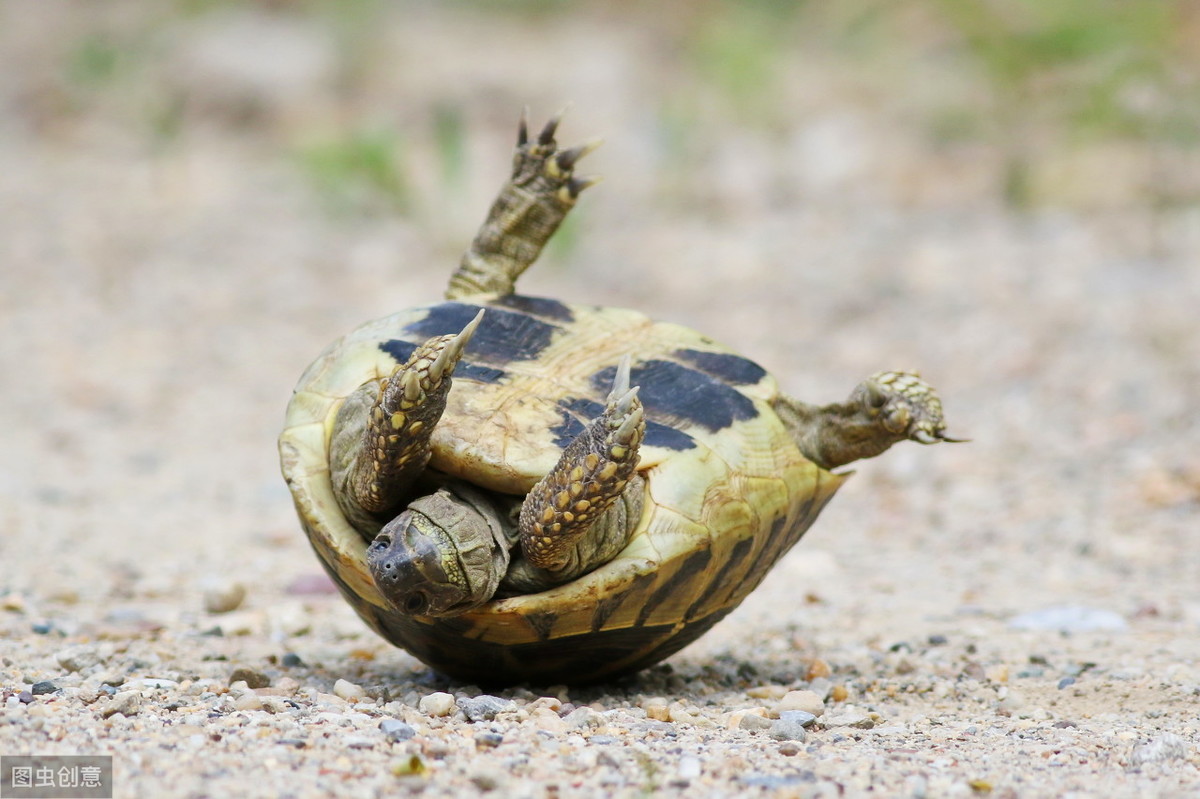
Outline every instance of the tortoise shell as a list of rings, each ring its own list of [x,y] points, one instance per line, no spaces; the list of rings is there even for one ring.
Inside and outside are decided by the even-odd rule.
[[[372,629],[436,670],[461,680],[482,684],[589,682],[637,671],[677,652],[738,606],[779,558],[797,542],[845,478],[807,461],[772,408],[778,385],[761,367],[695,331],[627,310],[576,305],[516,294],[473,298],[403,311],[366,324],[331,345],[305,372],[294,392],[279,443],[283,470],[311,544],[344,596]],[[431,468],[493,491],[522,496],[553,467],[564,448],[602,408],[620,358],[632,354],[631,385],[638,385],[648,421],[638,469],[647,480],[647,507],[629,543],[614,560],[575,580],[539,593],[499,599],[452,619],[408,616],[392,611],[375,587],[366,564],[366,542],[341,514],[330,483],[328,449],[334,421],[343,400],[367,381],[385,377],[422,342],[433,336],[456,333],[482,308],[487,311],[455,372],[447,407],[434,432]]]

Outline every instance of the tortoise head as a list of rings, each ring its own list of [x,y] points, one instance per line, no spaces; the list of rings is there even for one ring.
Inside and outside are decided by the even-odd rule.
[[[407,509],[382,528],[367,550],[367,562],[374,581],[383,596],[395,610],[406,615],[453,616],[477,607],[492,597],[507,568],[509,557],[507,547],[498,543],[499,519],[495,514],[442,488],[435,493],[412,502]]]

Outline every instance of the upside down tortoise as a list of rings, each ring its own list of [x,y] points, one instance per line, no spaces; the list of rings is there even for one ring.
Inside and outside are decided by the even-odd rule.
[[[744,600],[778,559],[796,543],[846,477],[833,469],[880,453],[898,441],[947,442],[938,395],[914,374],[884,371],[859,384],[846,402],[815,406],[787,397],[763,368],[698,332],[636,313],[516,294],[514,281],[536,258],[590,180],[574,176],[572,167],[593,145],[558,150],[555,118],[531,141],[523,116],[511,174],[449,284],[446,302],[405,310],[362,326],[332,344],[305,372],[294,391],[279,444],[283,470],[309,541],[346,599],[374,631],[443,674],[474,683],[582,683],[632,672],[664,659],[700,636]]]

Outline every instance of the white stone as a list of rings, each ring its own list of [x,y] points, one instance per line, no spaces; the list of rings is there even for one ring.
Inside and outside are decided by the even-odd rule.
[[[434,692],[421,698],[417,709],[430,716],[446,716],[452,714],[457,708],[453,695],[443,692]]]
[[[825,706],[820,696],[812,691],[802,690],[788,692],[777,704],[774,709],[776,715],[782,712],[793,710],[801,710],[819,717],[825,712]]]
[[[339,678],[334,685],[334,694],[340,698],[348,701],[362,699],[366,696],[365,690],[361,686]]]

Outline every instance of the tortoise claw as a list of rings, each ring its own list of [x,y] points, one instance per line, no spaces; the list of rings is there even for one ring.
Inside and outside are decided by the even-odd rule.
[[[537,143],[542,146],[551,146],[554,142],[557,129],[566,110],[566,107],[557,114],[548,120],[539,134]]]
[[[568,180],[566,188],[568,193],[572,199],[577,198],[582,191],[602,181],[602,177],[598,176],[589,176],[587,177],[573,177]]]
[[[461,332],[453,337],[438,354],[429,369],[430,376],[435,382],[440,381],[444,372],[458,362],[484,315],[484,311],[480,310],[478,314],[465,326]]]
[[[927,445],[939,443],[970,443],[972,439],[951,437],[940,431],[928,431],[920,429],[913,432],[909,438],[919,443]]]
[[[523,107],[519,122],[517,144],[518,147],[525,147],[528,143],[529,139],[528,124],[529,107]]]
[[[614,376],[612,388],[608,396],[607,401],[611,403],[629,391],[630,387],[631,356],[627,353],[619,362]]]
[[[555,160],[559,169],[565,172],[571,170],[579,159],[597,149],[604,141],[599,138],[594,138],[567,150],[561,151],[555,156]]]

